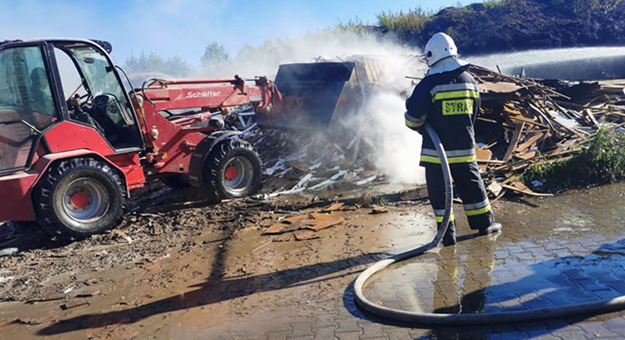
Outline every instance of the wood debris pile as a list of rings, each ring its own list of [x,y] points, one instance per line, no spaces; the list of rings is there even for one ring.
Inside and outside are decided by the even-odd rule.
[[[268,130],[259,130],[254,144],[259,151],[265,167],[265,187],[272,191],[271,197],[281,195],[297,194],[306,192],[313,193],[318,191],[337,190],[345,191],[375,184],[386,183],[384,174],[373,166],[370,158],[372,153],[367,151],[369,146],[357,135],[348,139],[336,138],[326,135],[307,134],[301,131]]]
[[[542,196],[528,188],[519,180],[522,174],[528,167],[572,158],[600,127],[611,127],[617,129],[625,125],[625,95],[622,84],[616,82],[600,84],[554,82],[544,81],[540,82],[503,75],[484,68],[472,65],[470,71],[480,83],[482,108],[476,122],[477,157],[479,166],[492,181],[488,188],[491,196],[501,197],[509,190],[527,195]]]

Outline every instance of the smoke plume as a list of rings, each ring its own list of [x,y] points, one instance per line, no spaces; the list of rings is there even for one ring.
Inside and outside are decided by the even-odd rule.
[[[202,77],[232,77],[235,73],[247,78],[260,75],[266,75],[271,78],[275,77],[279,64],[325,61],[344,61],[356,56],[364,56],[375,59],[382,67],[377,86],[365,96],[365,102],[359,104],[359,112],[346,122],[345,128],[354,133],[358,132],[373,153],[370,158],[376,167],[384,173],[390,181],[405,184],[424,184],[423,170],[419,168],[421,136],[405,127],[403,115],[405,111],[405,99],[411,94],[414,82],[405,76],[422,76],[426,68],[413,56],[420,52],[402,47],[388,40],[368,35],[336,30],[327,30],[287,39],[269,40],[259,47],[246,47],[231,61],[209,66],[200,71]]]

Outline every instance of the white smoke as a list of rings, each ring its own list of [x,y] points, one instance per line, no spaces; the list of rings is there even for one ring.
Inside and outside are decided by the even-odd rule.
[[[402,184],[425,184],[424,169],[419,166],[420,153],[422,138],[418,133],[408,129],[404,123],[405,100],[393,92],[380,92],[370,99],[362,112],[354,117],[354,122],[366,143],[372,148],[374,155],[373,159],[375,166],[385,174],[391,182]]]
[[[313,33],[298,37],[276,40],[269,40],[259,47],[248,47],[243,49],[234,60],[204,68],[201,72],[201,77],[231,77],[236,74],[248,79],[254,76],[267,75],[270,79],[274,78],[280,64],[325,61],[344,61],[356,56],[364,56],[376,60],[383,69],[376,92],[368,93],[362,110],[346,124],[351,131],[358,130],[365,143],[372,147],[374,165],[385,174],[391,182],[406,184],[424,184],[424,171],[419,166],[421,136],[404,125],[405,100],[412,91],[415,82],[405,76],[420,77],[425,73],[425,67],[413,56],[421,53],[400,46],[390,41],[369,35],[358,34],[344,31],[330,30]]]

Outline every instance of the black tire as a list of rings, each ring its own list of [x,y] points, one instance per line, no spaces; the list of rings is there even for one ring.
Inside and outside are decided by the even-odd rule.
[[[86,158],[76,158],[59,163],[51,167],[40,181],[34,193],[37,218],[43,230],[51,235],[66,239],[79,239],[102,232],[120,224],[123,219],[126,208],[126,191],[123,183],[116,171],[102,161]]]
[[[243,140],[238,139],[224,140],[214,147],[210,153],[204,167],[203,182],[205,186],[211,195],[222,199],[226,199],[246,197],[255,193],[262,187],[262,164],[260,157],[251,144]],[[232,171],[232,167],[237,168],[236,174],[234,177],[228,170]]]

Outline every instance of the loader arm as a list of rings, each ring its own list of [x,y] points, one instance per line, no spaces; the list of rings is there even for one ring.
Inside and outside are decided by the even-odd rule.
[[[200,108],[206,111],[227,113],[229,108],[233,108],[245,104],[254,104],[255,111],[267,121],[269,121],[283,110],[282,97],[275,84],[264,77],[259,77],[254,80],[254,85],[248,85],[244,79],[237,75],[231,79],[203,79],[181,80],[165,80],[155,79],[142,89],[144,95],[157,111],[176,110]],[[210,119],[209,115],[204,117]]]

